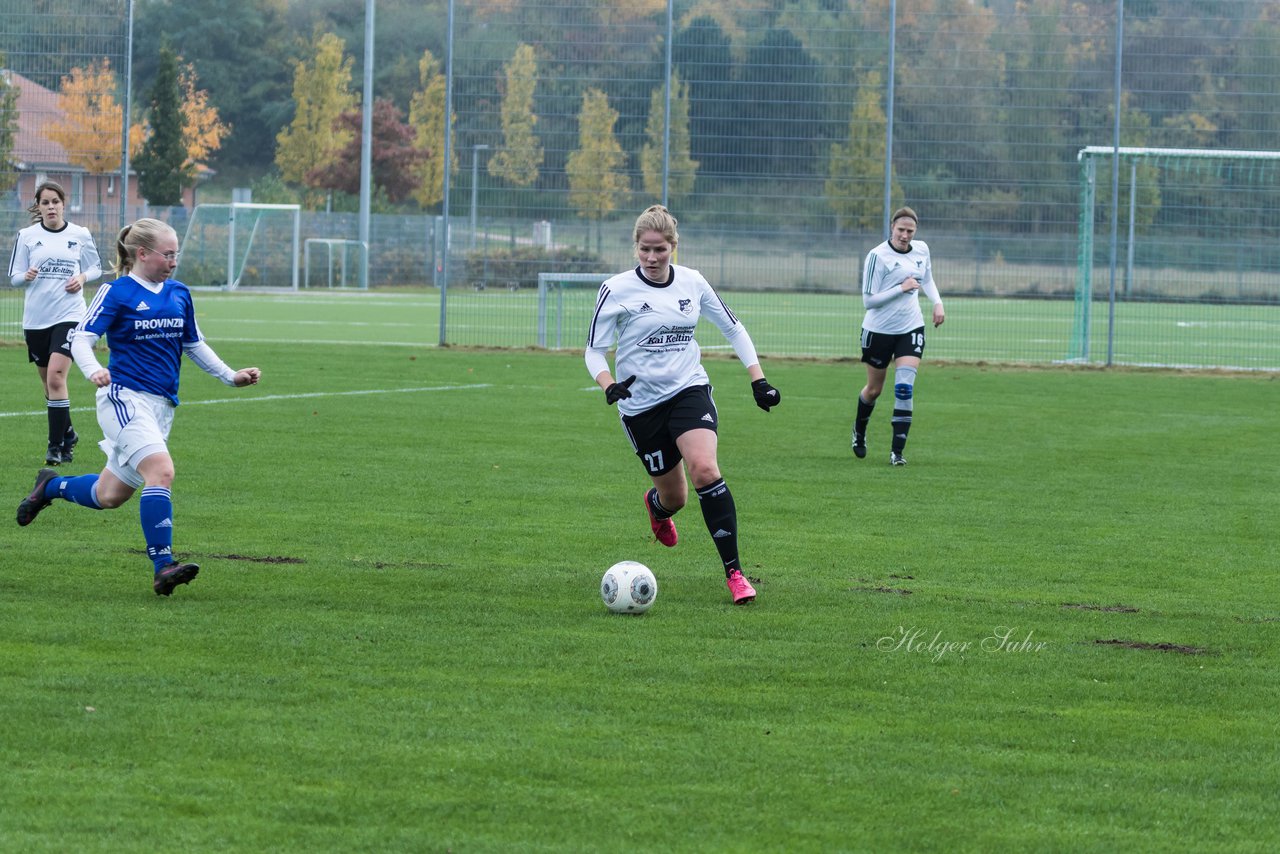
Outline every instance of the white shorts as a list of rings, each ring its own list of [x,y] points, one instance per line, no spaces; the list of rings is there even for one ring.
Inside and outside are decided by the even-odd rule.
[[[98,422],[105,438],[98,444],[107,457],[107,468],[123,482],[137,490],[145,482],[136,467],[147,457],[157,453],[167,453],[167,440],[173,421],[175,406],[167,399],[156,395],[132,390],[116,384],[98,389],[96,396]]]

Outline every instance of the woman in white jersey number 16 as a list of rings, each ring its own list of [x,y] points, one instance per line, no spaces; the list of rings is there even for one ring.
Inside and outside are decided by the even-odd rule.
[[[747,330],[698,271],[670,263],[678,242],[677,221],[664,206],[652,205],[635,222],[633,237],[639,265],[602,283],[588,332],[585,354],[587,370],[604,391],[606,403],[618,405],[623,429],[654,485],[644,493],[644,503],[654,535],[664,546],[676,546],[677,534],[672,516],[686,504],[689,492],[682,460],[698,496],[704,520],[719,554],[734,605],[753,601],[757,593],[743,573],[739,556],[736,508],[717,464],[718,415],[693,330],[703,315],[720,329],[747,370],[755,401],[766,412],[780,402],[780,393],[766,381]],[[615,375],[608,369],[607,352],[616,342]]]
[[[74,448],[79,439],[71,420],[67,376],[72,361],[69,342],[70,333],[85,315],[84,286],[102,276],[99,255],[90,231],[65,220],[66,193],[56,182],[46,181],[36,187],[34,202],[27,210],[32,214],[32,224],[19,231],[11,257],[9,275],[12,286],[25,288],[23,326],[30,361],[36,364],[44,390],[48,420],[47,466],[72,462]]]
[[[867,382],[860,392],[852,434],[852,450],[859,459],[867,454],[866,429],[876,401],[883,390],[889,365],[895,368],[890,463],[895,466],[905,466],[903,453],[912,421],[914,386],[925,344],[924,322],[917,295],[922,290],[932,302],[932,325],[937,328],[945,321],[945,311],[933,277],[929,248],[922,240],[913,240],[919,219],[910,207],[902,207],[892,215],[890,239],[870,250],[865,260],[862,281],[862,294],[866,311],[861,330],[861,361],[866,363]]]
[[[158,220],[144,218],[122,229],[117,239],[118,269],[123,275],[99,288],[87,314],[72,336],[72,351],[77,367],[97,388],[97,415],[105,439],[100,444],[108,459],[102,473],[60,478],[54,469],[40,469],[33,490],[18,506],[17,523],[26,527],[56,498],[97,510],[120,507],[140,488],[139,515],[149,558],[154,568],[153,589],[157,595],[169,596],[177,585],[188,583],[198,574],[198,564],[176,562],[172,551],[174,520],[171,486],[176,470],[166,445],[176,408],[181,358],[184,354],[203,370],[231,387],[256,385],[262,372],[256,367],[233,370],[227,366],[204,340],[196,323],[192,295],[186,285],[171,278],[178,262],[178,240],[173,228]],[[111,352],[107,369],[95,357],[94,344],[105,334]]]

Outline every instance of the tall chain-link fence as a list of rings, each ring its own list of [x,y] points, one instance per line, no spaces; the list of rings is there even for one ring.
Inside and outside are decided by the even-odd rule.
[[[602,274],[632,267],[630,223],[644,206],[664,200],[680,220],[679,263],[699,268],[741,314],[766,354],[854,356],[862,310],[858,289],[863,257],[884,236],[887,210],[906,203],[920,214],[919,238],[929,242],[949,321],[928,343],[932,357],[1046,362],[1054,359],[1280,369],[1280,284],[1275,246],[1280,208],[1274,170],[1267,161],[1139,160],[1084,156],[1084,149],[1116,147],[1115,104],[1120,103],[1119,144],[1126,148],[1184,152],[1272,150],[1280,130],[1280,3],[1273,0],[1130,0],[1126,3],[1060,0],[925,0],[911,3],[754,0],[571,3],[560,0],[455,3],[451,43],[420,46],[452,64],[453,137],[447,227],[438,210],[374,217],[369,250],[370,285],[448,287],[443,341],[507,344],[501,321],[538,291],[538,274]],[[51,93],[63,92],[72,67],[104,58],[118,70],[124,50],[123,1],[46,2],[0,12],[0,44],[7,68]],[[83,171],[71,217],[108,241],[121,221],[117,177]],[[551,304],[573,347],[593,289],[555,285]],[[303,237],[341,241],[358,237],[355,217],[307,214]],[[27,201],[15,190],[4,207],[18,226]],[[491,343],[475,325],[488,311],[496,319]],[[10,158],[9,186],[32,170]],[[467,315],[466,332],[448,327],[450,311]],[[330,270],[303,279],[332,284]]]

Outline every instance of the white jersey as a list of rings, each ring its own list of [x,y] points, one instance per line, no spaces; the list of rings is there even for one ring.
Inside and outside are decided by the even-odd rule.
[[[10,282],[15,286],[26,288],[23,318],[23,329],[45,329],[64,322],[79,322],[85,317],[86,305],[83,292],[69,293],[65,290],[66,282],[74,275],[84,273],[86,283],[97,280],[102,274],[99,255],[90,232],[86,228],[67,222],[61,230],[51,231],[40,221],[21,230],[17,235],[9,269]],[[33,267],[38,270],[37,278],[28,283],[24,274]]]
[[[616,343],[614,379],[620,381],[634,375],[636,379],[630,388],[632,397],[618,401],[618,410],[625,415],[636,415],[664,402],[687,387],[710,383],[693,333],[701,316],[710,319],[724,334],[746,367],[759,362],[746,329],[697,270],[672,264],[672,276],[666,284],[654,284],[642,276],[639,268],[611,277],[602,284],[587,335],[586,361],[593,378],[608,366],[604,355]]]
[[[920,288],[936,306],[941,300],[932,275],[930,251],[926,243],[920,240],[913,240],[907,252],[898,252],[887,240],[870,251],[865,260],[862,281],[862,296],[867,309],[861,328],[871,332],[891,334],[904,334],[925,325],[918,298],[918,291],[903,292],[899,286],[907,279],[914,278],[920,283]]]

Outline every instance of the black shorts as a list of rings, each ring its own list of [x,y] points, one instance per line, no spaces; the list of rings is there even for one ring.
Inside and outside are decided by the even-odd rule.
[[[862,354],[861,361],[877,368],[887,368],[891,361],[899,357],[909,356],[922,357],[925,345],[924,325],[910,332],[898,334],[876,333],[862,329],[861,334],[861,346]]]
[[[717,430],[718,416],[709,385],[701,385],[684,389],[668,400],[634,416],[622,416],[623,429],[648,473],[653,476],[662,475],[676,468],[683,458],[676,444],[677,437],[693,429]]]
[[[24,330],[24,335],[29,354],[29,362],[33,362],[39,367],[48,367],[50,356],[56,352],[72,359],[70,344],[71,334],[78,324],[74,323],[61,323],[44,329]]]

